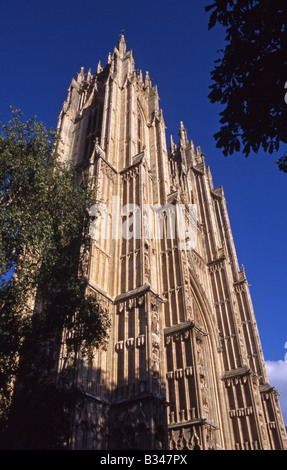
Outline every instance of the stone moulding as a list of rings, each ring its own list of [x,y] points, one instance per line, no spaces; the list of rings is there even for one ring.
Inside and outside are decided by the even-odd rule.
[[[234,369],[232,369],[228,371],[225,371],[221,376],[221,380],[226,381],[232,381],[235,379],[240,379],[244,377],[246,377],[250,375],[257,377],[257,376],[247,365]]]
[[[174,430],[182,428],[185,428],[193,426],[202,426],[206,425],[211,427],[216,430],[218,427],[216,425],[205,418],[194,418],[194,419],[186,421],[184,421],[176,423],[172,423],[168,424],[168,428],[169,430],[173,429]]]
[[[191,320],[185,322],[183,322],[179,324],[164,328],[164,335],[166,336],[175,335],[179,333],[182,333],[188,330],[190,330],[194,328],[197,332],[204,336],[208,336],[208,334],[199,327],[196,325],[195,321]]]
[[[144,285],[132,290],[118,295],[119,296],[112,297],[106,292],[105,292],[97,286],[94,283],[90,278],[88,281],[88,286],[111,302],[112,305],[116,305],[120,303],[133,297],[135,298],[139,296],[141,296],[148,292],[149,292],[156,297],[159,301],[163,303],[167,301],[168,300],[164,298],[158,294],[151,288],[150,284],[146,283]]]

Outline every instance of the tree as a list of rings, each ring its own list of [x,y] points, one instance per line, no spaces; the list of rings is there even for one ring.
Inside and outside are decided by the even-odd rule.
[[[287,104],[285,100],[287,76],[287,32],[286,28],[287,6],[285,0],[216,0],[204,9],[211,12],[209,20],[209,30],[217,24],[222,25],[226,30],[226,48],[220,51],[223,55],[215,63],[215,67],[211,74],[213,81],[209,98],[212,103],[220,103],[226,107],[220,114],[222,127],[214,136],[217,142],[217,147],[222,149],[225,156],[241,151],[246,157],[252,152],[256,153],[261,149],[268,153],[278,152],[280,147],[287,143]],[[287,152],[276,161],[280,170],[287,172]]]
[[[13,108],[10,122],[1,124],[0,141],[0,225],[1,229],[0,248],[0,423],[5,428],[13,389],[15,376],[31,377],[32,365],[39,356],[40,346],[55,338],[61,339],[63,331],[71,332],[69,346],[76,354],[80,349],[83,354],[89,354],[105,339],[109,325],[109,320],[94,297],[87,294],[85,277],[81,275],[81,254],[90,242],[88,234],[89,220],[88,210],[93,200],[93,192],[87,170],[76,171],[71,163],[63,163],[57,151],[59,138],[55,131],[48,129],[34,117],[25,122],[21,112]],[[41,396],[46,396],[42,389]]]

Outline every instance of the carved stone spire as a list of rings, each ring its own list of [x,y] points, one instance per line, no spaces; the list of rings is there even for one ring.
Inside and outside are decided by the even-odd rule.
[[[126,52],[126,47],[127,43],[125,39],[124,33],[121,33],[121,37],[119,41],[118,49],[121,57],[123,57]]]
[[[102,70],[101,60],[99,60],[97,67],[97,74],[99,74]]]
[[[81,84],[83,83],[85,77],[84,68],[85,67],[81,67],[81,69],[79,73],[77,73],[77,82]]]
[[[179,133],[180,139],[180,145],[184,150],[187,146],[188,142],[187,136],[187,132],[182,121],[180,123],[180,129]]]
[[[151,86],[151,79],[149,75],[149,73],[150,72],[146,71],[144,84],[146,88],[152,87]]]

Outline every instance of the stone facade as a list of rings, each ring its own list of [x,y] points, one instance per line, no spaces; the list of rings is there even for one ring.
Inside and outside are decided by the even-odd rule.
[[[110,223],[108,237],[93,238],[83,266],[89,287],[111,318],[110,343],[96,352],[93,363],[79,358],[76,381],[81,393],[75,409],[65,446],[70,449],[171,449],[175,450],[210,449],[286,449],[286,434],[276,391],[269,385],[245,272],[239,268],[222,187],[214,188],[210,172],[200,148],[194,148],[181,122],[178,146],[171,137],[170,149],[166,146],[165,126],[157,89],[148,75],[136,70],[132,52],[127,50],[124,35],[103,68],[100,63],[95,75],[81,71],[69,87],[68,96],[59,117],[59,129],[62,139],[63,158],[73,160],[76,166],[88,165],[94,181],[95,203],[105,204],[110,222],[114,213],[123,225],[133,213],[133,226],[128,226],[130,231],[143,219],[146,223],[139,237],[112,236]],[[162,223],[163,237],[155,238],[147,236],[149,227],[144,211],[145,205],[175,207],[176,203],[186,208],[185,221],[189,221],[187,211],[191,204],[197,207],[196,236],[198,241],[193,249],[180,249],[178,237],[167,236],[169,219],[164,211],[160,215]],[[66,366],[65,345],[58,365],[61,372]],[[119,212],[127,203],[131,205],[126,213]]]

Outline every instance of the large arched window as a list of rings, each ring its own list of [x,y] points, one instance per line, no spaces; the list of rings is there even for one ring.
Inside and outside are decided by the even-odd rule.
[[[89,159],[93,150],[97,138],[100,142],[102,125],[103,106],[101,102],[97,102],[90,110],[89,114],[87,132],[85,154],[85,159]]]

